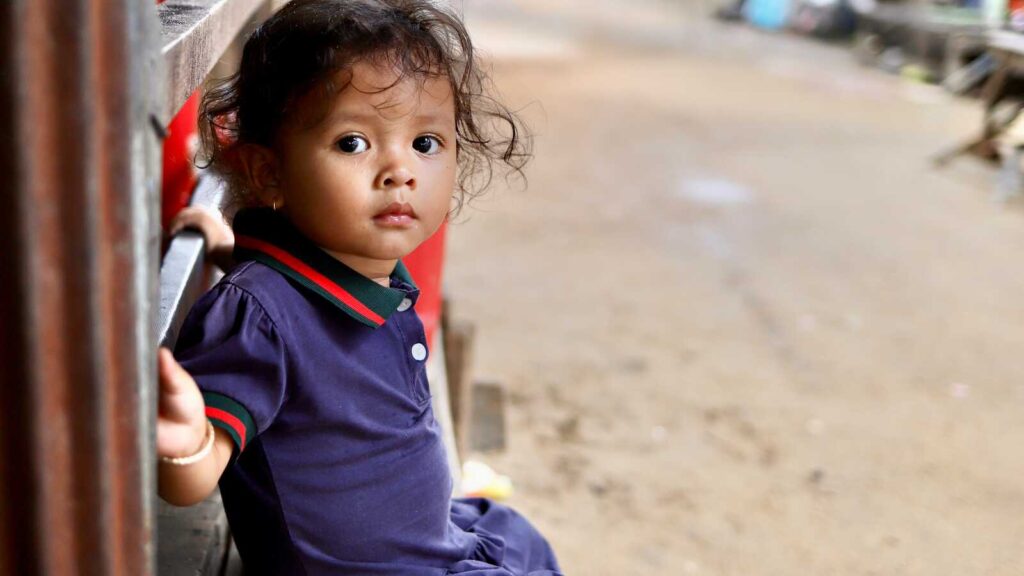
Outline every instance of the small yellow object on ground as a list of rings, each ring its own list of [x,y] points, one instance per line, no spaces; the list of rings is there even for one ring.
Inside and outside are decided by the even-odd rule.
[[[462,479],[462,491],[468,497],[481,497],[496,500],[505,500],[513,493],[512,480],[507,476],[497,474],[490,466],[478,461],[468,460],[463,464]]]
[[[910,64],[903,66],[900,72],[902,77],[917,82],[926,83],[930,81],[932,76],[931,72],[926,68],[922,66],[914,64]]]

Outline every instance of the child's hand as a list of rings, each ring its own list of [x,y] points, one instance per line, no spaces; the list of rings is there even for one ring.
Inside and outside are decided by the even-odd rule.
[[[232,230],[221,217],[199,206],[190,206],[182,209],[172,220],[169,225],[169,234],[173,236],[185,228],[192,228],[201,232],[205,239],[208,253],[212,250],[225,247],[234,247],[234,238]]]
[[[173,236],[185,228],[192,228],[197,230],[203,235],[206,245],[206,257],[224,271],[228,271],[233,265],[231,257],[235,241],[233,232],[222,217],[198,206],[190,206],[184,208],[174,217],[169,225],[169,234]]]
[[[204,401],[198,387],[192,377],[177,363],[168,349],[162,348],[158,351],[159,369],[159,399],[157,425],[157,456],[172,458],[189,456],[199,452],[206,438],[207,431]]]

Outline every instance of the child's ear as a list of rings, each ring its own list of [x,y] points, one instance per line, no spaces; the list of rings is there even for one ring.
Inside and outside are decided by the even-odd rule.
[[[280,197],[279,170],[279,163],[276,155],[270,148],[255,144],[243,144],[238,150],[238,163],[250,189],[259,198],[265,201],[269,205],[271,200]]]

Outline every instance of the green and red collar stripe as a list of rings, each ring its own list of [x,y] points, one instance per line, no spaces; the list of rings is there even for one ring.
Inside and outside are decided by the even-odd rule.
[[[256,260],[277,270],[317,293],[359,322],[375,328],[383,324],[406,297],[403,291],[383,286],[356,272],[325,252],[301,234],[283,217],[269,208],[239,210],[234,219],[235,241],[234,257],[237,261]],[[414,281],[400,260],[391,275],[415,287]]]
[[[213,425],[223,429],[231,436],[238,448],[239,453],[244,450],[248,443],[256,434],[254,422],[249,412],[243,405],[228,397],[217,393],[209,392],[204,392],[203,397],[206,407],[206,415]]]

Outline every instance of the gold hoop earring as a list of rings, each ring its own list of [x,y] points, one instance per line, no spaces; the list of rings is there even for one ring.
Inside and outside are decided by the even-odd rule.
[[[275,199],[272,203],[272,209],[275,211],[277,211],[277,206],[276,201]]]

